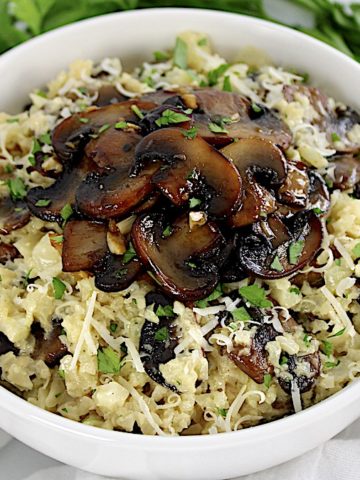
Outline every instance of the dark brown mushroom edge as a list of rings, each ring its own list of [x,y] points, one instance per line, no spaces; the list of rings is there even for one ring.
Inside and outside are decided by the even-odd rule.
[[[187,395],[186,387],[166,374],[185,349],[209,360],[209,368],[217,368],[222,377],[216,386],[219,399],[235,376],[257,396],[276,389],[272,409],[272,418],[280,417],[315,402],[317,379],[328,369],[337,367],[336,347],[326,339],[342,335],[342,331],[330,327],[325,336],[314,336],[316,318],[297,309],[296,297],[311,289],[326,289],[325,274],[317,262],[326,248],[335,261],[343,261],[341,247],[328,246],[327,216],[330,210],[330,195],[335,189],[360,199],[360,147],[347,135],[360,121],[359,115],[352,109],[334,105],[318,89],[302,84],[278,85],[286,102],[296,102],[299,95],[314,109],[313,125],[321,131],[333,153],[327,157],[328,168],[316,169],[306,164],[289,119],[276,108],[268,108],[266,81],[258,93],[261,102],[232,91],[224,80],[223,91],[212,87],[229,65],[219,65],[205,87],[172,87],[129,98],[100,71],[97,79],[105,79],[83,93],[92,105],[84,107],[77,103],[73,114],[65,113],[52,130],[34,140],[30,165],[23,170],[32,179],[26,184],[10,171],[0,170],[0,177],[11,193],[0,199],[0,268],[11,268],[23,259],[23,244],[16,242],[16,230],[35,224],[61,255],[63,283],[56,276],[52,282],[55,300],[76,287],[78,278],[85,279],[101,299],[124,298],[130,305],[131,289],[142,286],[144,315],[139,319],[136,312],[129,320],[130,327],[137,331],[138,345],[118,331],[114,318],[106,335],[97,332],[96,319],[91,325],[98,341],[97,360],[112,346],[106,339],[109,334],[120,350],[113,352],[116,364],[102,370],[105,385],[112,374],[119,374],[131,366],[141,373],[138,386],[145,395],[165,391],[167,395]],[[28,355],[33,362],[41,362],[55,372],[58,383],[63,384],[61,365],[72,352],[60,313],[53,313],[46,322],[35,316],[30,329]],[[0,331],[0,355],[22,356],[21,344]],[[280,283],[287,286],[291,307],[285,309],[274,291]],[[194,385],[201,395],[213,394],[213,387],[206,375]],[[23,274],[21,287],[31,289],[39,278],[30,271]],[[190,310],[195,332],[184,329],[182,316]],[[225,425],[230,404],[212,411]],[[0,384],[20,395],[27,396],[1,377]],[[64,96],[71,103],[76,96],[74,88]],[[293,334],[302,345],[296,349],[291,344]],[[95,388],[84,393],[93,402]],[[49,168],[44,165],[48,155],[54,158]],[[248,80],[255,81],[258,73],[249,73]],[[200,407],[196,406],[194,415],[204,415]],[[58,394],[71,399],[65,389]],[[359,308],[353,308],[351,315],[359,315]],[[259,416],[267,410],[259,405]],[[11,288],[20,288],[14,279]]]

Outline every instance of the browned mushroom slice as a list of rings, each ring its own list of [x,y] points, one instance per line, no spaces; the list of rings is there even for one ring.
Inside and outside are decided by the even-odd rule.
[[[51,331],[47,335],[39,324],[33,324],[32,329],[32,333],[35,338],[35,344],[34,351],[31,358],[38,360],[43,360],[48,367],[53,367],[59,363],[61,359],[68,353],[67,348],[61,341],[59,338],[62,332],[62,328],[59,320],[55,320]]]
[[[138,275],[143,269],[142,265],[137,258],[134,258],[130,261],[126,262],[123,256],[114,255],[108,252],[97,266],[95,270],[95,286],[100,290],[107,292],[117,292],[125,289],[136,279]]]
[[[340,109],[336,110],[335,114],[331,114],[327,120],[327,137],[333,148],[340,152],[356,153],[360,153],[360,142],[349,142],[348,134],[354,126],[360,124],[360,114],[348,107],[344,110]],[[339,139],[341,143],[340,145],[337,143]]]
[[[194,123],[198,129],[198,134],[207,141],[218,146],[223,146],[229,143],[234,138],[241,138],[258,137],[267,139],[285,149],[290,145],[292,137],[291,132],[284,122],[274,115],[270,110],[263,106],[256,105],[252,105],[247,98],[241,96],[235,93],[224,92],[213,89],[203,89],[194,91],[199,108],[202,113],[194,112]],[[224,131],[222,134],[216,127],[216,125],[220,126]]]
[[[6,235],[15,230],[21,228],[27,224],[30,220],[30,213],[28,208],[25,202],[21,201],[13,201],[10,196],[4,197],[0,200],[0,234]]]
[[[125,165],[131,165],[134,157],[135,146],[138,144],[142,137],[134,131],[130,131],[118,130],[114,128],[110,128],[97,138],[91,140],[85,147],[85,154],[101,168],[114,168],[121,167]]]
[[[360,158],[353,155],[348,154],[344,155],[338,155],[331,158],[330,170],[334,167],[333,173],[330,177],[329,173],[327,176],[327,180],[332,183],[335,189],[346,190],[354,188],[356,184],[360,182]]]
[[[0,264],[4,264],[8,261],[10,260],[11,261],[21,256],[19,252],[14,245],[3,243],[5,242],[0,242]]]
[[[240,173],[244,182],[242,206],[230,219],[230,224],[235,227],[241,227],[250,224],[276,210],[275,199],[259,182],[271,187],[280,185],[285,181],[287,169],[286,161],[280,149],[270,142],[266,140],[258,138],[249,138],[240,140],[225,147],[221,151],[225,156],[233,161]]]
[[[320,374],[321,368],[321,362],[318,350],[316,353],[301,356],[289,355],[287,363],[288,370],[286,374],[278,376],[278,381],[281,387],[286,393],[290,394],[292,389],[292,382],[296,382],[301,394],[307,392],[314,386],[316,379]],[[298,373],[299,371],[302,372],[308,371],[308,375]]]
[[[281,202],[292,205],[305,208],[307,204],[308,195],[310,186],[309,185],[309,179],[306,167],[303,163],[297,162],[296,164],[288,163],[287,174],[285,181],[280,187],[278,191],[278,196]]]
[[[267,343],[275,339],[278,333],[271,325],[262,325],[257,329],[251,344],[249,354],[239,354],[239,348],[236,348],[228,354],[229,358],[245,373],[256,382],[260,384],[264,382],[264,375],[267,374],[272,373],[272,369],[267,362],[267,353],[265,349]]]
[[[61,122],[54,130],[52,136],[52,141],[54,149],[59,159],[66,164],[73,160],[91,138],[90,135],[101,135],[103,129],[112,126],[119,121],[139,122],[139,116],[134,112],[134,108],[143,111],[149,110],[157,106],[151,102],[143,102],[139,100],[128,100],[128,101],[90,110],[82,113],[75,114]]]
[[[119,168],[112,172],[101,174],[96,173],[89,175],[79,187],[76,193],[76,203],[79,210],[83,213],[93,218],[102,219],[116,218],[122,216],[131,211],[147,197],[152,192],[154,187],[151,181],[153,175],[159,167],[154,164],[144,169],[139,176],[129,178],[128,173],[128,168]]]
[[[165,165],[154,176],[152,180],[162,192],[166,196],[175,204],[180,206],[188,202],[190,197],[197,197],[207,206],[210,214],[218,217],[222,217],[227,215],[239,206],[241,198],[241,178],[237,170],[229,160],[199,137],[190,140],[185,138],[181,130],[169,128],[153,132],[143,139],[136,148],[136,164],[134,170],[136,174],[147,161],[159,161]]]
[[[275,215],[270,217],[265,221],[253,226],[253,232],[240,238],[238,250],[240,261],[244,268],[259,278],[274,279],[290,275],[301,268],[312,260],[321,247],[322,237],[322,231],[321,222],[314,213],[305,211],[299,213],[288,219],[282,220]]]
[[[308,170],[309,183],[309,190],[308,201],[306,207],[308,209],[313,209],[317,214],[321,216],[325,214],[329,210],[330,206],[330,197],[328,189],[324,180],[320,174],[313,170]]]
[[[104,85],[98,89],[98,95],[94,103],[95,106],[99,107],[103,107],[112,104],[123,102],[129,99],[119,92],[115,86],[111,85]]]
[[[63,237],[62,259],[63,263],[63,270],[67,272],[74,272],[82,270],[92,270],[97,263],[102,259],[108,250],[107,243],[107,227],[105,224],[92,221],[80,220],[71,220],[65,225]]]
[[[206,297],[214,288],[218,282],[219,276],[218,270],[221,266],[222,251],[225,242],[223,236],[214,224],[208,223],[190,230],[187,216],[183,216],[175,221],[168,230],[170,235],[163,233],[169,225],[164,214],[148,214],[137,218],[132,227],[132,237],[135,250],[143,263],[151,266],[165,291],[178,298],[188,302]]]
[[[150,210],[157,204],[160,199],[161,195],[161,193],[157,191],[155,191],[140,204],[134,208],[135,209],[131,212],[138,214],[146,212]]]
[[[65,205],[70,205],[73,209],[75,202],[75,194],[78,187],[89,172],[96,171],[97,166],[87,158],[84,158],[79,165],[70,170],[65,170],[57,180],[49,188],[36,187],[28,191],[27,198],[27,204],[32,214],[45,221],[53,221],[62,222],[63,220],[61,212]]]
[[[292,278],[291,280],[292,284],[296,285],[297,287],[301,288],[304,283],[308,282],[311,287],[314,288],[319,288],[321,287],[326,283],[322,274],[318,272],[310,271],[311,272],[303,273],[299,273]]]

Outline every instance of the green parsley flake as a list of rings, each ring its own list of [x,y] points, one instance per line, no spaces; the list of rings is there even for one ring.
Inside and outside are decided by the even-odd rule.
[[[228,75],[224,77],[223,87],[223,91],[230,92],[232,92],[232,87],[231,83],[230,76],[229,77]]]
[[[190,140],[195,138],[197,136],[198,128],[196,127],[191,127],[191,128],[187,130],[183,130],[183,134],[185,137],[186,138]]]
[[[55,241],[54,242],[59,244],[63,243],[63,235],[59,235],[51,237],[51,241]]]
[[[251,317],[245,308],[246,307],[239,307],[230,312],[232,313],[231,314],[234,319],[235,320],[245,322],[247,322],[251,320]]]
[[[282,265],[278,256],[276,255],[273,260],[270,266],[271,269],[280,272],[282,272],[284,269]]]
[[[156,312],[155,312],[158,317],[171,317],[175,316],[175,315],[173,311],[173,307],[170,305],[163,306],[159,305],[157,308]]]
[[[335,367],[339,365],[340,364],[340,360],[338,358],[337,362],[331,362],[329,361],[324,364],[326,368],[330,369]]]
[[[45,91],[41,90],[37,90],[35,93],[36,95],[41,97],[43,98],[47,98],[47,95]]]
[[[292,287],[289,289],[290,293],[292,293],[298,295],[300,295],[301,292],[299,288],[297,287]]]
[[[208,82],[209,86],[213,86],[216,85],[219,79],[226,71],[230,66],[230,65],[225,63],[214,69],[208,72]]]
[[[251,107],[253,111],[253,112],[258,113],[262,112],[262,108],[257,104],[256,103],[252,103]]]
[[[13,172],[13,166],[9,164],[7,164],[6,166],[5,164],[4,171],[5,173],[9,173],[8,174]]]
[[[128,128],[128,123],[125,121],[120,121],[115,124],[115,129],[122,129],[120,130]]]
[[[332,142],[336,142],[341,141],[341,137],[335,132],[331,133],[331,138]]]
[[[284,356],[283,355],[280,359],[279,363],[280,365],[284,365],[288,363],[288,358]]]
[[[121,278],[125,275],[126,275],[128,271],[127,268],[125,268],[117,270],[115,275],[117,278]]]
[[[201,38],[199,41],[198,39],[197,45],[200,46],[206,46],[208,41],[207,42],[207,38],[205,37]]]
[[[66,286],[59,278],[55,277],[52,280],[52,282],[54,297],[57,300],[61,300],[65,292],[66,288]]]
[[[24,287],[28,287],[27,286],[30,282],[31,278],[30,280],[30,274],[31,276],[32,269],[30,269],[25,275],[24,277],[23,275],[23,280],[22,282]]]
[[[218,298],[223,295],[222,285],[219,283],[216,287],[214,291],[207,297],[203,299],[196,302],[196,307],[201,308],[205,308],[207,307],[209,302],[216,300]]]
[[[98,371],[102,373],[109,374],[115,374],[120,372],[121,366],[121,360],[119,354],[110,347],[104,347],[106,348],[99,349],[97,355],[98,367]]]
[[[39,152],[43,149],[42,148],[38,140],[36,139],[34,139],[34,140],[31,153],[34,154]]]
[[[355,259],[360,258],[360,243],[357,243],[353,249],[352,248],[352,252],[355,257]]]
[[[186,262],[188,266],[192,269],[196,269],[197,267],[197,265],[193,262],[190,261]]]
[[[154,339],[157,341],[162,341],[160,342],[166,341],[169,337],[169,332],[167,327],[165,326],[157,330],[154,336]]]
[[[334,262],[336,266],[341,266],[341,259],[340,258],[336,258]]]
[[[16,123],[19,122],[19,119],[17,118],[9,118],[5,121],[10,124],[12,123]]]
[[[144,118],[144,114],[141,111],[137,105],[131,105],[131,109],[139,119],[143,119]]]
[[[85,117],[81,117],[80,119],[79,117],[79,121],[84,124],[88,123],[89,121],[89,119]]]
[[[186,43],[179,37],[177,37],[174,52],[173,60],[175,65],[180,68],[186,70],[188,65],[187,61],[188,53],[188,48]]]
[[[166,126],[170,124],[176,124],[185,122],[190,120],[188,116],[182,113],[176,112],[170,109],[167,109],[162,112],[162,116],[155,120],[155,124],[160,127],[162,126]]]
[[[6,183],[10,192],[11,197],[14,201],[18,200],[22,200],[26,195],[26,187],[22,179],[15,177],[16,178],[9,179]]]
[[[111,333],[115,333],[118,327],[118,324],[114,323],[111,323],[109,328]]]
[[[224,418],[226,418],[228,411],[228,409],[222,408],[217,408],[217,414]]]
[[[35,204],[35,206],[40,207],[45,207],[49,205],[50,205],[51,201],[50,199],[42,199],[38,200]]]
[[[310,336],[306,333],[303,338],[304,343],[306,347],[309,347],[311,342],[311,336]]]
[[[346,330],[346,327],[344,327],[344,328],[329,336],[327,337],[330,338],[337,337],[343,335],[343,334]]]
[[[123,263],[126,264],[130,262],[135,256],[136,258],[136,252],[131,242],[130,241],[129,247],[123,256]]]
[[[100,134],[104,132],[108,129],[110,128],[110,124],[105,124],[101,126],[98,131],[98,134]]]
[[[269,374],[265,374],[264,377],[264,381],[263,381],[265,388],[269,388],[272,380],[272,376]]]
[[[326,340],[322,340],[322,350],[324,354],[328,357],[333,353],[333,344],[330,342]]]
[[[190,208],[194,208],[201,204],[203,202],[200,199],[193,197],[189,199],[189,204]]]
[[[58,372],[58,376],[59,374],[60,378],[65,379],[65,371],[63,369],[59,369]]]
[[[316,206],[313,210],[313,212],[317,215],[321,215],[325,213],[325,211],[317,207]]]
[[[43,134],[39,137],[40,142],[44,144],[51,145],[52,141],[51,142],[51,137],[50,132],[47,132]]]
[[[169,237],[172,233],[173,230],[171,226],[168,226],[163,230],[162,235],[164,237]]]
[[[240,295],[247,301],[254,306],[261,308],[267,308],[272,307],[273,303],[266,298],[266,293],[265,289],[261,288],[256,284],[242,287],[239,290]]]
[[[154,51],[153,54],[154,58],[156,62],[163,62],[167,61],[170,57],[168,53],[161,51]]]
[[[216,124],[218,123],[210,122],[208,125],[209,130],[214,133],[228,133],[228,129],[227,131],[223,126]]]
[[[73,210],[70,204],[65,204],[63,208],[61,209],[60,214],[63,220],[65,224],[69,218],[70,218],[73,213]]]
[[[304,240],[300,240],[290,244],[289,249],[289,263],[292,265],[298,264],[297,263],[302,253],[304,246],[305,242]]]

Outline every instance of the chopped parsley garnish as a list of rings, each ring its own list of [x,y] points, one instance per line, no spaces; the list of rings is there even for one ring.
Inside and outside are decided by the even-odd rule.
[[[297,287],[292,287],[289,289],[290,293],[294,293],[295,294],[300,295],[301,292],[299,288]]]
[[[169,337],[169,332],[167,327],[165,326],[157,330],[154,336],[154,339],[158,341],[166,341]]]
[[[32,154],[34,154],[42,150],[42,148],[38,140],[36,139],[35,138],[32,148]]]
[[[171,226],[169,225],[163,230],[162,235],[164,237],[169,237],[172,233],[173,230]]]
[[[207,44],[207,39],[208,38],[205,37],[201,38],[199,41],[198,39],[197,45],[200,46],[206,46]]]
[[[126,275],[128,271],[127,268],[123,268],[125,269],[120,269],[116,271],[115,275],[117,278],[121,278],[125,275]]]
[[[360,258],[360,243],[357,243],[353,249],[352,248],[352,252],[355,257],[355,259]]]
[[[339,365],[340,364],[340,360],[338,358],[337,362],[329,362],[331,361],[325,362],[325,367],[329,369],[333,368]]]
[[[309,347],[311,342],[311,336],[310,336],[306,333],[303,338],[304,343],[306,347]]]
[[[254,101],[251,106],[251,107],[253,111],[253,112],[258,113],[262,112],[262,108],[257,104]]]
[[[174,52],[173,59],[176,66],[182,69],[187,69],[188,64],[187,62],[188,48],[186,43],[179,37],[177,37]]]
[[[155,312],[158,317],[172,317],[176,314],[174,314],[173,307],[170,305],[162,306],[160,304],[157,308],[156,312]]]
[[[71,216],[73,214],[73,210],[70,204],[65,204],[63,208],[61,209],[60,213],[62,220],[63,218],[64,223],[64,225]]]
[[[198,128],[196,127],[191,127],[191,128],[187,130],[183,130],[183,135],[186,137],[184,138],[190,139],[190,140],[195,138],[197,136]]]
[[[273,260],[270,266],[271,269],[280,272],[282,272],[284,269],[282,265],[278,256],[276,255]]]
[[[155,120],[156,125],[160,127],[162,126],[166,126],[170,124],[174,124],[181,123],[185,122],[189,120],[188,116],[182,113],[176,112],[170,109],[167,109],[162,112],[162,116]]]
[[[17,118],[9,118],[5,121],[10,124],[12,123],[16,123],[19,122],[19,119]]]
[[[128,248],[126,251],[123,256],[123,263],[126,264],[130,262],[135,256],[136,258],[136,252],[131,242],[130,243]]]
[[[264,381],[263,381],[265,388],[269,388],[272,380],[272,376],[269,374],[265,374],[264,377]]]
[[[89,121],[89,119],[85,117],[81,117],[80,119],[79,117],[79,121],[84,124],[88,123]]]
[[[99,129],[98,132],[100,134],[106,131],[106,130],[110,128],[110,124],[106,124],[102,125]]]
[[[110,323],[110,327],[109,328],[111,333],[115,333],[118,327],[118,324],[116,323]]]
[[[314,213],[318,215],[321,215],[325,213],[325,211],[317,207],[316,206],[313,210]]]
[[[217,408],[217,414],[224,418],[226,418],[228,411],[228,409],[222,408]]]
[[[170,57],[168,53],[161,51],[154,51],[153,54],[154,58],[156,62],[162,62],[167,61]]]
[[[229,77],[228,75],[224,77],[223,87],[223,91],[230,92],[232,92],[232,87],[231,83],[230,76]]]
[[[121,366],[121,360],[119,354],[110,347],[104,347],[106,348],[99,349],[97,355],[98,367],[98,371],[102,373],[109,374],[115,374],[120,372]]]
[[[25,288],[29,285],[31,279],[30,278],[30,274],[31,276],[32,269],[31,269],[25,274],[26,275],[22,277],[22,283]]]
[[[266,293],[265,289],[261,288],[256,284],[242,287],[239,290],[240,295],[247,301],[254,306],[261,308],[267,308],[272,307],[272,302],[266,298]]]
[[[209,86],[213,86],[216,85],[219,79],[226,71],[230,66],[230,65],[225,63],[214,69],[208,72],[208,82]]]
[[[331,133],[331,139],[334,143],[335,142],[341,141],[341,137],[335,132]]]
[[[80,92],[81,93],[84,95],[86,95],[88,93],[88,89],[85,87],[79,87],[78,89]]]
[[[219,283],[216,287],[214,291],[207,297],[203,299],[196,302],[196,307],[201,308],[206,308],[208,305],[208,303],[220,297],[223,293],[221,284]]]
[[[66,286],[59,278],[55,277],[52,280],[52,282],[54,297],[57,300],[63,299],[62,298],[66,290]]]
[[[326,340],[322,340],[322,350],[324,354],[328,357],[333,353],[333,344],[330,342]]]
[[[280,359],[279,363],[280,365],[284,365],[288,363],[288,358],[284,356],[283,355]]]
[[[344,328],[329,336],[327,337],[330,338],[337,337],[343,335],[344,331],[345,333],[346,327],[344,327]]]
[[[142,119],[144,118],[144,114],[141,111],[137,105],[131,105],[131,109],[135,114],[136,116],[137,114],[138,118]]]
[[[59,369],[58,372],[58,376],[59,374],[60,378],[65,379],[65,371],[63,369]]]
[[[336,258],[334,262],[336,266],[341,266],[341,258]]]
[[[34,93],[37,95],[43,98],[47,98],[47,95],[45,91],[41,90],[38,90]]]
[[[66,408],[62,408],[62,411],[66,413],[68,413],[68,409]]]
[[[35,206],[40,207],[45,207],[49,205],[50,205],[51,201],[50,199],[42,199],[38,200],[35,204]]]
[[[210,122],[208,125],[209,130],[214,133],[228,133],[228,129],[227,131],[223,126],[216,124],[218,123]]]
[[[59,244],[63,243],[63,235],[59,235],[51,237],[51,241],[55,241],[54,242]]]
[[[201,204],[203,202],[200,199],[193,197],[189,199],[189,204],[190,208],[194,208]]]
[[[289,263],[292,265],[298,264],[297,263],[302,253],[305,244],[304,240],[298,240],[298,241],[291,243],[289,247]]]
[[[245,308],[246,307],[239,307],[230,312],[232,313],[231,314],[234,319],[235,320],[245,322],[247,322],[251,320],[251,317]]]
[[[120,121],[115,124],[115,129],[124,129],[128,128],[128,123],[125,121]]]
[[[40,142],[44,144],[51,145],[51,136],[49,132],[47,132],[43,134],[39,137]]]
[[[8,164],[4,166],[4,172],[7,173],[12,173],[13,171],[13,166],[9,164]]]
[[[18,177],[14,177],[16,178],[9,179],[6,183],[10,192],[11,197],[14,201],[18,200],[22,200],[26,195],[26,188],[24,183],[23,180]]]
[[[192,269],[196,269],[197,267],[197,265],[193,262],[189,261],[185,263]]]

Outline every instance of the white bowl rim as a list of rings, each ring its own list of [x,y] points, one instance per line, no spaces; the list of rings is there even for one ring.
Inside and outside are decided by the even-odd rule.
[[[39,422],[43,425],[83,437],[110,443],[121,443],[125,441],[135,447],[183,449],[187,449],[192,446],[198,450],[209,449],[216,449],[221,441],[222,448],[226,444],[233,444],[234,440],[238,443],[256,442],[259,437],[271,439],[280,435],[283,430],[294,431],[303,426],[312,424],[314,418],[322,411],[322,417],[331,416],[336,412],[343,409],[352,402],[355,397],[360,396],[360,379],[356,379],[341,390],[322,401],[300,412],[262,424],[237,431],[217,433],[213,435],[163,436],[142,435],[126,432],[108,430],[88,425],[71,420],[36,406],[17,396],[3,387],[0,387],[0,407],[17,416],[27,416],[35,422]],[[285,26],[261,19],[239,14],[208,9],[188,8],[149,8],[138,10],[117,12],[98,16],[72,23],[45,33],[29,40],[0,55],[0,69],[6,67],[7,61],[19,56],[26,54],[27,50],[49,38],[55,38],[67,31],[106,21],[117,16],[137,16],[156,17],[187,12],[195,12],[204,16],[221,16],[236,19],[243,22],[282,31],[312,45],[317,49],[326,50],[343,62],[347,62],[360,73],[360,64],[343,53],[319,40]]]

